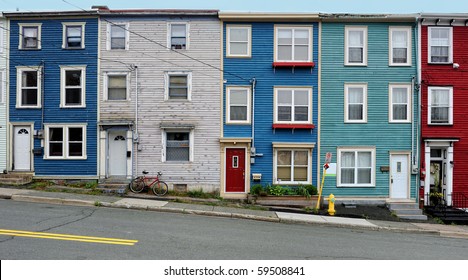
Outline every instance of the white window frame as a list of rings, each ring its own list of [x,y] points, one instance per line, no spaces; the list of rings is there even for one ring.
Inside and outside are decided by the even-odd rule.
[[[129,101],[130,99],[130,76],[128,72],[105,72],[104,75],[104,79],[103,88],[104,96],[103,96],[105,101],[114,102],[118,102]],[[109,77],[111,76],[125,76],[126,82],[126,98],[121,100],[111,100],[107,97],[109,97],[108,93]]]
[[[428,63],[433,64],[452,64],[453,62],[453,29],[452,27],[444,26],[445,27],[437,26],[429,26],[428,29]],[[448,29],[449,31],[449,45],[448,62],[433,62],[431,58],[432,56],[432,47],[431,43],[432,39],[432,32],[430,32],[434,29]]]
[[[411,43],[412,37],[412,31],[411,27],[401,26],[395,27],[397,26],[393,26],[389,27],[389,65],[392,66],[411,66],[412,64],[412,41]],[[405,63],[397,63],[393,62],[393,31],[402,31],[406,32],[407,36],[407,46],[406,44],[407,52],[406,50],[407,56],[407,62]]]
[[[312,62],[313,60],[313,30],[312,26],[287,25],[275,25],[274,42],[274,61],[277,62]],[[308,59],[306,60],[294,60],[294,30],[305,30],[309,32],[308,53]],[[279,29],[291,29],[292,31],[292,59],[290,60],[280,60],[278,57],[279,53],[278,48],[278,42],[279,38],[278,33]]]
[[[278,147],[274,149],[273,166],[273,175],[275,184],[295,185],[308,184],[312,184],[312,175],[311,177],[312,171],[312,148],[290,147],[292,148],[284,147]],[[307,151],[308,155],[307,177],[307,181],[286,181],[278,180],[278,151],[291,151],[291,177],[293,180],[294,160],[293,151],[303,151],[301,152]]]
[[[40,23],[19,23],[19,44],[18,49],[25,50],[40,50],[41,48],[41,30],[42,24]],[[37,37],[37,48],[23,48],[23,28],[26,27],[37,27],[38,32]]]
[[[17,89],[16,108],[41,108],[42,106],[42,67],[32,66],[28,67],[28,66],[23,67],[22,65],[21,67],[17,67],[17,73],[16,77],[17,81]],[[22,105],[22,73],[28,71],[36,71],[37,73],[37,104],[35,105]]]
[[[194,129],[188,129],[168,128],[164,128],[166,129],[162,129],[162,144],[163,148],[162,153],[162,162],[170,163],[174,163],[178,164],[183,163],[190,163],[194,161]],[[167,151],[167,133],[189,133],[189,160],[187,161],[167,161],[166,157]]]
[[[337,187],[375,187],[376,169],[376,151],[375,147],[338,147],[337,152]],[[357,163],[358,159],[357,154],[359,152],[371,152],[371,182],[368,184],[360,184],[356,183],[352,184],[346,183],[348,184],[341,184],[341,169],[342,155],[341,157],[342,152],[353,152],[356,154],[355,159],[356,160],[354,170],[355,168],[355,183],[358,179],[357,173],[358,169]]]
[[[312,108],[313,88],[311,87],[275,87],[274,90],[274,123],[277,124],[312,124],[313,106]],[[281,90],[287,90],[292,91],[292,94],[293,98],[291,106],[291,119],[294,119],[295,110],[294,101],[294,95],[295,91],[307,91],[308,93],[308,120],[306,121],[293,121],[295,120],[287,121],[282,121],[278,120],[278,105],[279,107],[278,100],[278,91]]]
[[[367,93],[368,89],[366,83],[345,83],[344,88],[345,86],[344,99],[344,122],[347,123],[367,123],[368,118]],[[361,120],[351,120],[350,121],[348,112],[349,110],[349,88],[362,88],[363,90],[363,119]]]
[[[428,87],[428,124],[431,125],[452,125],[453,123],[453,87]],[[431,101],[432,91],[435,90],[448,90],[449,92],[449,110],[448,123],[433,123],[431,118],[432,112],[432,106]]]
[[[129,23],[127,22],[113,22],[107,24],[107,32],[106,50],[115,51],[124,51],[129,50]],[[113,49],[112,46],[111,42],[112,38],[112,26],[124,26],[125,36],[125,48],[123,49]]]
[[[230,87],[226,87],[226,123],[229,124],[250,124],[251,122],[251,88],[249,87],[235,86],[228,86]],[[231,108],[230,98],[231,94],[231,90],[246,90],[247,92],[247,104],[244,105],[247,107],[247,119],[245,120],[231,120],[230,115]],[[243,107],[243,104],[233,104],[236,105],[242,105]]]
[[[69,65],[65,66],[60,66],[61,72],[60,70],[61,75],[60,92],[60,107],[63,108],[85,108],[86,106],[86,66],[74,65],[67,66]],[[81,105],[68,105],[64,102],[66,102],[66,75],[65,75],[67,71],[79,71],[77,70],[81,71],[81,86],[80,84],[81,92]],[[76,88],[78,87],[73,87]]]
[[[74,160],[76,159],[83,160],[87,159],[86,147],[87,143],[87,124],[77,124],[71,123],[69,124],[44,124],[44,134],[45,132],[44,139],[45,140],[44,147],[44,159],[61,159]],[[50,128],[62,128],[63,137],[63,141],[62,145],[63,149],[63,156],[49,156],[49,132]],[[69,156],[69,128],[81,128],[83,132],[82,147],[82,156]]]
[[[165,77],[164,75],[165,80],[165,84],[164,99],[166,101],[177,101],[175,102],[191,101],[192,83],[192,72],[184,71],[179,71],[175,72],[165,72]],[[170,76],[181,76],[183,75],[187,76],[187,99],[171,99],[169,95],[169,90]]]
[[[65,49],[84,49],[85,47],[85,27],[86,23],[84,22],[62,22],[63,30],[62,48]],[[81,27],[81,43],[80,47],[70,47],[68,46],[67,37],[67,28],[70,27],[77,27],[77,26]]]
[[[367,66],[368,50],[368,27],[366,26],[345,26],[345,51],[344,56],[345,60],[344,64],[347,66]],[[363,61],[361,62],[349,62],[349,43],[348,45],[349,33],[351,31],[358,31],[363,32],[363,58],[362,56]]]
[[[411,84],[409,84],[403,83],[405,84],[391,83],[393,84],[389,84],[389,122],[392,123],[411,123],[412,121],[412,96],[413,94],[411,88]],[[407,93],[407,99],[406,103],[407,107],[407,118],[404,120],[398,120],[394,119],[393,114],[393,89],[395,89],[396,88],[405,88]]]
[[[168,22],[167,27],[167,48],[170,50],[180,51],[189,50],[190,40],[190,24],[187,22]],[[186,27],[186,32],[185,36],[186,40],[185,48],[179,49],[173,49],[172,46],[172,25],[185,25]]]
[[[226,35],[227,39],[226,50],[226,57],[237,58],[247,58],[251,57],[251,43],[252,39],[251,34],[252,30],[251,25],[226,25]],[[245,54],[231,54],[231,46],[232,40],[231,42],[230,37],[231,29],[245,29],[247,32],[247,53]]]

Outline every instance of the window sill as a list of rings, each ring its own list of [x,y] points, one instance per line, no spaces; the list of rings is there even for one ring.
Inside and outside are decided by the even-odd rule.
[[[315,125],[313,124],[273,124],[272,127],[274,129],[314,129],[315,127]]]
[[[375,185],[337,185],[337,188],[375,188]]]
[[[291,67],[311,67],[311,68],[315,67],[315,63],[313,62],[296,62],[293,61],[289,62],[273,62],[273,67],[286,67],[284,68]]]

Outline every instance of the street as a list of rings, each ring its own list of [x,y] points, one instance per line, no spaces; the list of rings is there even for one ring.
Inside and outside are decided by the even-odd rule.
[[[232,259],[238,260],[257,259],[314,259],[331,260],[335,259],[358,260],[395,259],[468,259],[468,240],[438,237],[433,235],[361,230],[310,225],[275,223],[236,219],[132,210],[91,207],[79,207],[29,203],[7,200],[0,200],[0,260],[27,259],[68,259],[75,260],[98,259],[169,259],[200,260],[211,259],[215,260]],[[134,240],[130,244],[111,244],[99,243],[104,239]],[[7,231],[28,231],[30,236],[10,236]],[[60,234],[58,239],[49,234]]]

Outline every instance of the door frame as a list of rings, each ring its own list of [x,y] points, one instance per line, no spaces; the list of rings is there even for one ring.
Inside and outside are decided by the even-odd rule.
[[[13,169],[14,161],[14,157],[15,127],[21,126],[30,128],[30,166],[29,170],[24,170],[24,172],[33,172],[34,170],[34,156],[32,152],[32,150],[34,147],[34,137],[35,133],[34,128],[34,123],[32,122],[16,122],[12,123],[9,123],[9,132],[10,136],[9,138],[10,142],[9,146],[8,169],[10,171],[17,171]]]
[[[110,134],[113,132],[118,132],[116,131],[122,132],[122,133],[125,137],[125,155],[128,149],[128,129],[119,129],[115,128],[117,129],[108,129],[106,135],[107,135],[106,156],[106,177],[108,177],[112,176],[110,173],[110,152],[109,154],[110,148],[110,140],[111,142]],[[125,175],[121,175],[127,177],[129,172],[128,171],[128,158],[126,158],[125,165]]]
[[[101,171],[100,177],[109,178],[110,176],[109,167],[109,132],[116,131],[121,131],[125,132],[126,141],[126,152],[130,151],[131,155],[126,157],[126,174],[124,175],[127,179],[131,179],[133,175],[133,159],[134,155],[133,142],[133,131],[127,127],[112,127],[104,129],[100,133],[100,139],[101,147],[103,147],[101,154],[101,164],[104,168]]]
[[[390,167],[389,172],[389,199],[397,199],[395,200],[401,199],[405,200],[411,198],[411,166],[410,157],[411,153],[409,152],[390,152],[389,163]],[[392,172],[392,157],[394,156],[405,156],[407,161],[407,185],[406,190],[407,194],[406,198],[393,198],[392,196],[392,192],[393,188],[391,180]]]
[[[247,172],[247,161],[248,157],[247,152],[247,148],[245,147],[238,147],[228,146],[224,148],[224,156],[223,160],[224,168],[224,179],[223,192],[226,194],[247,194],[249,189],[250,189],[247,184],[248,180],[246,179],[251,176]],[[227,192],[226,188],[227,182],[227,171],[226,166],[227,150],[230,149],[243,149],[244,151],[244,174],[245,172],[244,181],[244,192]]]

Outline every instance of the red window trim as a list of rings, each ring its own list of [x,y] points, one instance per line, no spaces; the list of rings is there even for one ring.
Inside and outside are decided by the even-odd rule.
[[[313,124],[273,124],[272,127],[274,129],[314,129],[315,127],[315,125]]]

